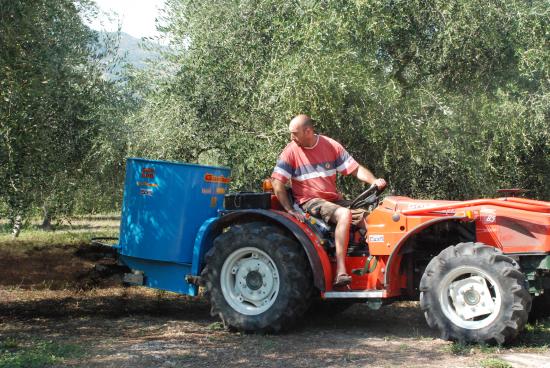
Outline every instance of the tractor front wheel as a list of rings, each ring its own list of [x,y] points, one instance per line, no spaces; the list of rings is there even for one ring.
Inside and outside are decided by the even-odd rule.
[[[263,223],[257,222],[233,226],[214,240],[214,247],[206,254],[206,266],[202,273],[202,279],[211,304],[211,315],[220,317],[226,327],[252,332],[276,332],[290,325],[307,310],[313,287],[311,273],[304,250],[294,239],[281,232],[277,227]]]
[[[525,326],[531,306],[531,297],[525,287],[524,275],[519,271],[516,263],[510,258],[502,254],[500,250],[481,243],[461,243],[445,249],[430,261],[425,271],[420,284],[420,304],[430,327],[440,329],[443,339],[465,342],[492,343],[502,344],[511,341]]]

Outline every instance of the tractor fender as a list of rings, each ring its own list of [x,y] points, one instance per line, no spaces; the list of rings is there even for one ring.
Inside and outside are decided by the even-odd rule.
[[[193,273],[196,275],[200,274],[204,261],[204,256],[213,245],[214,238],[222,232],[224,228],[232,224],[256,221],[264,221],[275,224],[289,231],[297,240],[302,246],[306,254],[313,273],[314,285],[321,291],[326,291],[326,285],[330,285],[331,276],[331,269],[330,262],[323,247],[322,246],[320,240],[306,224],[301,223],[293,217],[281,211],[257,209],[247,209],[228,212],[220,217],[209,219],[201,226],[196,238],[193,255]]]
[[[439,223],[463,220],[468,217],[460,216],[451,216],[447,217],[436,218],[423,223],[414,228],[405,236],[397,243],[390,255],[387,262],[386,271],[384,277],[384,285],[386,289],[392,284],[392,278],[396,279],[400,276],[398,275],[399,269],[399,265],[396,259],[399,259],[398,255],[399,255],[403,247],[411,237],[432,226]]]

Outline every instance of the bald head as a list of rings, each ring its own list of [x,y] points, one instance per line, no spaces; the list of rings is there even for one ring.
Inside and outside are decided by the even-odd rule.
[[[317,138],[314,132],[313,119],[309,116],[304,114],[300,114],[292,118],[289,125],[289,129],[291,136],[291,140],[297,144],[302,147],[312,147],[316,142]]]
[[[314,128],[313,123],[313,119],[309,116],[304,114],[300,114],[295,116],[291,119],[289,126],[289,128],[292,127],[301,128],[308,127],[312,129]]]

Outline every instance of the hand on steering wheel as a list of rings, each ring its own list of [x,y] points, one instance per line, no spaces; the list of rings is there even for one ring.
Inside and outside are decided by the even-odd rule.
[[[364,207],[371,204],[377,203],[379,196],[385,188],[387,184],[385,180],[381,178],[376,179],[370,187],[360,194],[353,200],[349,206],[350,209],[361,208],[359,207]]]
[[[375,180],[372,185],[376,185],[376,186],[381,193],[385,188],[387,184],[385,180],[383,178],[379,178]]]

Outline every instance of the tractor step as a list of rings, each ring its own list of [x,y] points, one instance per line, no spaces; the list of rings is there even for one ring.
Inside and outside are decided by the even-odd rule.
[[[330,291],[324,293],[324,299],[354,299],[377,298],[381,298],[385,297],[385,290],[364,290],[360,291]]]

